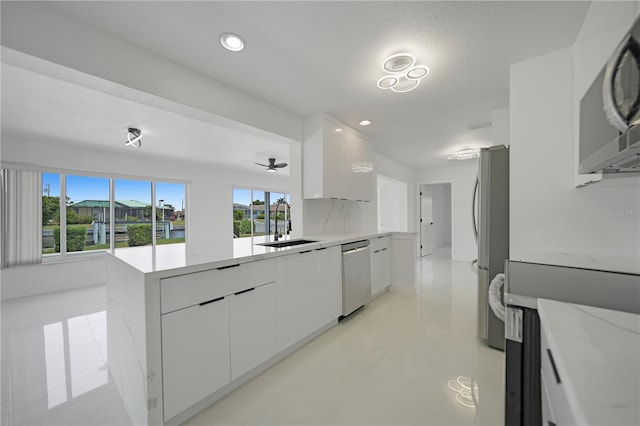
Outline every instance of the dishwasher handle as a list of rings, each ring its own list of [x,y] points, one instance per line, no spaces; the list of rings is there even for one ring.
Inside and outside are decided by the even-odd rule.
[[[365,246],[357,248],[347,250],[342,252],[343,255],[351,254],[366,250],[370,249],[369,248],[369,246]]]

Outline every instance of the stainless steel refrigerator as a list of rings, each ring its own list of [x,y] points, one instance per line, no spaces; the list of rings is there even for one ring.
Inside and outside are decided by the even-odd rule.
[[[504,350],[505,344],[504,321],[497,317],[489,305],[489,287],[492,280],[498,273],[504,273],[505,263],[509,256],[509,151],[508,147],[502,145],[480,149],[478,178],[474,194],[474,230],[477,236],[478,252],[478,336],[486,341],[489,346],[499,349]]]

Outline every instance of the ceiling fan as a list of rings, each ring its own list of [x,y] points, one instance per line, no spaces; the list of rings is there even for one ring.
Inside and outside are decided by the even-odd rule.
[[[277,169],[286,167],[289,164],[285,163],[279,163],[277,164],[275,163],[276,159],[274,158],[269,158],[269,164],[267,165],[259,163],[256,162],[255,164],[265,167],[267,167],[266,171],[269,172],[277,172]]]

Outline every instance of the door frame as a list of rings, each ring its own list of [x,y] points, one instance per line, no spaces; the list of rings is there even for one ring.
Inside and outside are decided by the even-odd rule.
[[[436,185],[449,184],[451,193],[449,210],[451,223],[451,251],[450,255],[452,259],[455,248],[455,243],[454,208],[454,200],[455,186],[453,181],[447,180],[442,181],[421,181],[417,182],[416,193],[416,218],[419,237],[417,243],[417,252],[420,258],[422,257],[422,248],[421,250],[423,234],[422,236],[421,212],[422,206],[421,194],[423,185]]]

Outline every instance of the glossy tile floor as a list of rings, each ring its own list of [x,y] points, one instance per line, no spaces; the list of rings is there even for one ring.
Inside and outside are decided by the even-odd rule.
[[[467,262],[450,262],[447,249],[423,258],[417,265],[421,282],[416,296],[388,292],[376,299],[364,310],[345,320],[289,357],[255,378],[187,422],[193,425],[304,425],[503,425],[504,353],[486,347],[476,337],[476,275]],[[105,308],[105,292],[103,286],[12,300],[2,303],[2,424],[124,425],[129,423],[121,401],[107,375]]]

